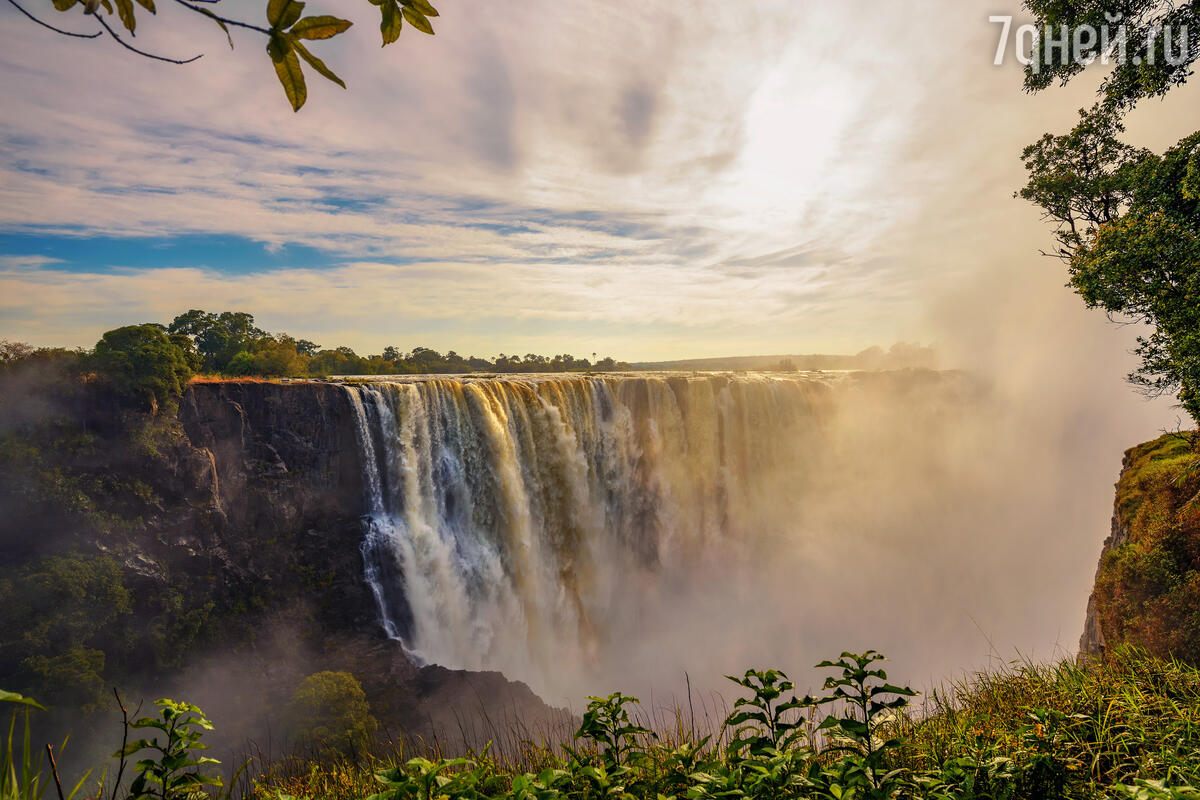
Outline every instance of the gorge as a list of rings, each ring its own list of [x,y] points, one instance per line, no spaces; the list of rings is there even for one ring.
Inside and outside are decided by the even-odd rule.
[[[660,373],[396,377],[320,381],[194,380],[180,396],[177,414],[123,418],[78,382],[24,390],[12,379],[4,396],[11,442],[34,450],[10,450],[3,543],[22,570],[13,589],[28,594],[50,570],[109,563],[122,597],[95,596],[91,583],[51,601],[63,609],[48,651],[13,647],[9,681],[30,693],[83,708],[103,708],[106,683],[149,694],[187,695],[227,727],[253,709],[248,736],[265,737],[297,684],[308,674],[330,668],[358,675],[376,714],[410,731],[459,728],[465,716],[560,721],[551,707],[579,708],[580,698],[617,686],[645,694],[678,692],[684,676],[697,692],[721,689],[721,677],[754,664],[799,668],[844,647],[878,647],[906,674],[941,680],[951,670],[985,662],[994,647],[1045,647],[1074,638],[1099,540],[1112,470],[1071,448],[1095,443],[1087,439],[1046,446],[1056,417],[1028,415],[982,378],[966,373],[911,369],[873,372]],[[58,697],[53,683],[25,671],[32,662],[75,671],[78,690]],[[69,615],[101,602],[118,609],[106,624],[79,633]],[[1105,495],[1066,501],[1090,463]],[[103,661],[53,661],[65,635],[76,653],[101,653]],[[1038,590],[1014,597],[1009,580],[1024,574]],[[23,613],[14,605],[13,636],[24,636]],[[90,431],[79,446],[61,431]]]
[[[219,502],[231,533],[268,524],[276,537],[288,530],[310,530],[295,558],[335,570],[337,627],[386,632],[416,663],[501,672],[564,704],[597,682],[648,669],[636,656],[667,636],[665,626],[697,638],[674,655],[700,657],[708,647],[695,629],[728,615],[755,617],[751,609],[807,604],[815,613],[794,627],[819,626],[839,577],[838,558],[868,560],[860,548],[878,548],[890,559],[935,533],[977,479],[955,462],[967,456],[969,425],[948,439],[932,437],[932,429],[963,419],[987,395],[983,383],[962,373],[907,370],[881,373],[661,374],[385,379],[330,383],[196,382],[184,396],[181,417],[192,445],[212,453]],[[945,518],[884,541],[906,511]],[[923,470],[927,480],[954,480],[949,501],[906,483]],[[886,563],[861,563],[853,569],[882,588],[893,583]],[[754,638],[752,620],[721,636],[741,648]],[[650,679],[672,682],[672,658],[659,659]],[[874,496],[865,508],[855,508],[847,492]]]

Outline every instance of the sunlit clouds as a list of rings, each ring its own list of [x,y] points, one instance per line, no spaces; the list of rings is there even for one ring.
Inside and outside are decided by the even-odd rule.
[[[361,25],[321,50],[351,86],[348,92],[312,80],[309,105],[297,116],[290,112],[254,36],[239,37],[231,54],[221,33],[169,8],[145,23],[140,46],[170,53],[206,52],[191,68],[152,64],[99,42],[64,40],[0,10],[0,68],[4,69],[0,230],[24,236],[3,247],[0,333],[41,343],[88,344],[103,329],[135,317],[160,319],[187,306],[246,308],[269,327],[332,328],[361,350],[377,349],[404,333],[433,346],[484,351],[512,346],[587,352],[601,339],[631,358],[761,351],[852,350],[916,330],[919,302],[897,291],[917,276],[880,242],[921,211],[920,198],[906,193],[906,142],[924,132],[932,88],[926,81],[879,80],[888,59],[896,57],[895,14],[777,2],[757,5],[753,13],[718,3],[649,12],[637,4],[447,7],[436,39],[407,34],[396,47],[378,50],[365,2]],[[198,256],[191,273],[155,269],[152,250],[132,264],[78,256],[53,262],[55,240],[90,236],[177,237],[189,234],[245,238],[269,252],[288,244],[316,248],[326,262],[294,273],[283,263],[243,264],[236,276]],[[490,320],[486,338],[469,333],[481,317]]]
[[[803,4],[780,0],[746,7],[713,2],[650,9],[635,3],[446,6],[436,38],[406,33],[398,45],[381,51],[367,4],[338,9],[361,24],[318,50],[350,85],[348,92],[313,78],[305,110],[292,114],[255,36],[239,36],[231,53],[220,30],[168,6],[140,28],[139,45],[159,53],[206,56],[187,68],[154,64],[99,41],[64,40],[0,9],[0,101],[0,336],[48,344],[88,345],[105,329],[135,319],[163,320],[187,307],[246,309],[264,325],[376,352],[389,343],[490,354],[503,350],[588,353],[603,348],[629,360],[743,353],[850,351],[899,339],[949,341],[931,301],[986,272],[1036,264],[1046,233],[1033,211],[1010,198],[1020,180],[1019,147],[1073,111],[1069,104],[1021,95],[1016,68],[995,68],[986,7],[948,1],[913,10],[865,3]]]

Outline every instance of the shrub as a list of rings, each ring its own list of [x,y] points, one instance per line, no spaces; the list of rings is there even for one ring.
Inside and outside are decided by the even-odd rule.
[[[287,711],[290,727],[298,745],[324,751],[349,753],[370,744],[378,727],[360,683],[354,675],[341,671],[323,671],[307,676],[293,694]]]

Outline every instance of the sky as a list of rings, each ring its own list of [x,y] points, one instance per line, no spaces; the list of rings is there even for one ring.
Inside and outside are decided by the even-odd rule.
[[[1051,235],[1035,209],[1011,197],[1022,181],[1019,149],[1046,130],[1065,131],[1095,82],[1034,96],[1022,94],[1018,64],[993,65],[998,29],[987,17],[1016,10],[1016,4],[929,0],[914,4],[770,0],[745,5],[701,0],[686,4],[596,3],[445,4],[433,38],[407,28],[397,44],[381,50],[369,3],[312,0],[308,13],[337,12],[359,24],[313,49],[348,82],[348,91],[310,75],[308,106],[295,115],[285,100],[257,33],[235,31],[233,51],[215,25],[164,2],[156,19],[143,14],[137,44],[156,53],[205,57],[185,67],[146,61],[105,40],[66,39],[31,24],[5,3],[0,14],[0,337],[43,345],[87,346],[118,324],[168,320],[189,308],[250,311],[262,327],[365,353],[422,346],[464,354],[598,352],[629,361],[747,354],[850,352],[902,340],[936,344],[952,364],[993,360],[1034,309],[1110,349],[1114,381],[1124,372],[1132,334],[1112,331],[1069,296],[1060,264],[1037,255]],[[1137,142],[1162,148],[1199,126],[1194,97],[1186,90],[1137,113],[1130,130]],[[30,2],[46,18],[81,31],[88,23]]]
[[[257,35],[235,31],[233,52],[218,29],[164,1],[156,20],[144,15],[137,45],[161,54],[204,57],[185,67],[146,61],[104,41],[70,40],[40,29],[0,2],[0,338],[41,345],[90,346],[106,329],[137,322],[166,321],[191,308],[251,311],[262,328],[368,354],[420,346],[467,355],[597,353],[631,361],[762,354],[850,353],[899,341],[933,344],[947,367],[969,367],[993,383],[993,403],[971,425],[921,437],[931,448],[953,443],[988,502],[911,477],[934,515],[925,532],[957,536],[977,551],[989,585],[956,601],[933,579],[919,596],[956,613],[956,647],[945,663],[970,664],[972,652],[1025,653],[1072,647],[1080,629],[1124,449],[1181,422],[1168,397],[1147,403],[1124,383],[1138,329],[1113,324],[1071,294],[1062,263],[1038,254],[1054,242],[1037,209],[1012,197],[1023,183],[1020,149],[1047,131],[1065,132],[1094,96],[1095,70],[1065,88],[1025,95],[1017,62],[994,65],[998,28],[988,16],[1016,12],[1017,0],[666,2],[530,0],[519,3],[443,3],[434,38],[405,29],[398,43],[382,50],[367,0],[310,0],[309,13],[336,12],[358,23],[347,34],[312,47],[349,85],[346,91],[310,75],[308,105],[292,113]],[[1129,119],[1130,142],[1161,150],[1200,127],[1200,89],[1193,85],[1141,106]],[[262,4],[223,0],[228,13]],[[874,511],[870,498],[853,497],[846,504]]]

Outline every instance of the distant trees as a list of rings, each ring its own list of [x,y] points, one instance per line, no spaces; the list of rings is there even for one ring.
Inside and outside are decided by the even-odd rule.
[[[156,411],[159,406],[178,398],[200,363],[188,337],[180,335],[169,335],[158,325],[147,324],[122,327],[106,332],[97,343],[88,362],[115,394],[148,411]]]
[[[202,358],[202,369],[209,371],[223,370],[239,353],[252,351],[257,343],[268,336],[266,332],[256,327],[253,315],[243,312],[206,313],[200,310],[191,310],[174,318],[167,328],[169,333],[188,337]]]
[[[406,352],[393,344],[384,348],[380,354],[363,356],[346,346],[324,348],[309,340],[295,338],[286,333],[272,334],[258,327],[252,314],[238,311],[212,313],[194,309],[175,317],[168,325],[148,324],[127,326],[106,332],[91,352],[44,348],[0,340],[0,372],[36,362],[57,362],[77,374],[90,372],[121,401],[149,412],[179,396],[194,373],[229,376],[270,378],[345,375],[459,374],[480,373],[555,373],[628,370],[630,365],[609,356],[594,362],[562,353],[549,357],[532,353],[521,356],[501,354],[493,359],[461,355],[454,351],[444,353],[420,345]]]
[[[108,691],[103,675],[106,664],[105,646],[111,648],[111,624],[132,612],[132,596],[124,581],[120,565],[110,557],[69,553],[28,561],[0,576],[0,674],[19,677],[21,688],[40,697],[90,711],[103,705]]]
[[[629,364],[607,357],[595,363],[566,354],[549,357],[531,353],[523,357],[501,354],[495,359],[461,355],[454,351],[443,353],[420,345],[406,352],[393,344],[385,347],[380,354],[361,356],[346,345],[325,349],[310,340],[296,339],[285,333],[271,334],[256,326],[254,316],[246,312],[228,312],[212,313],[194,309],[174,318],[165,330],[173,336],[187,337],[200,359],[202,371],[214,374],[251,377],[289,377],[343,375],[442,374],[463,374],[475,372],[520,373],[542,372],[605,371],[628,369]]]

